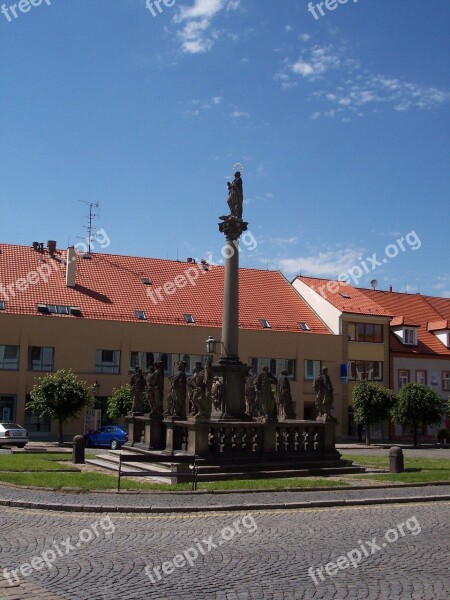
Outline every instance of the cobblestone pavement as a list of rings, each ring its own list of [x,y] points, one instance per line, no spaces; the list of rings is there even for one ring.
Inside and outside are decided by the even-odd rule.
[[[113,492],[75,493],[46,490],[19,488],[0,485],[0,502],[17,501],[40,504],[56,510],[60,509],[62,504],[78,509],[119,507],[123,509],[142,508],[150,509],[165,508],[183,508],[187,510],[197,507],[226,508],[235,505],[246,506],[299,503],[325,501],[339,502],[358,499],[402,498],[450,495],[450,485],[396,488],[342,489],[323,491],[316,490],[304,491],[277,491],[244,493],[234,492],[224,494],[218,493],[173,493],[167,492],[153,493]]]
[[[62,513],[1,507],[0,600],[154,600],[320,600],[448,600],[450,587],[449,564],[449,502],[438,503],[260,512],[157,515]],[[52,550],[60,549],[51,566],[31,571],[12,587],[1,574],[4,567],[10,572]],[[192,566],[176,558],[178,566],[167,563],[161,582],[153,570],[185,551],[191,557]],[[342,571],[328,564],[353,555],[355,566],[342,564]],[[308,573],[310,566],[318,585]],[[64,542],[68,537],[73,549]],[[145,572],[146,565],[154,581]],[[86,534],[96,530],[99,535]],[[358,550],[362,560],[357,562]]]

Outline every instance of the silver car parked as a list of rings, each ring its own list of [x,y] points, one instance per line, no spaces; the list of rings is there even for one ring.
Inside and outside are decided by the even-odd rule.
[[[17,446],[23,448],[27,444],[29,440],[28,433],[24,428],[17,424],[13,422],[0,422],[0,447],[5,445],[10,446]]]

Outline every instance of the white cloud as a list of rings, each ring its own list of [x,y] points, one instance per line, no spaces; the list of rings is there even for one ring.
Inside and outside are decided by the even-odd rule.
[[[359,264],[359,258],[361,255],[361,250],[351,248],[347,248],[318,254],[310,257],[282,258],[272,261],[272,268],[279,268],[287,274],[298,274],[329,277],[336,278],[341,274],[349,270],[355,265]]]
[[[295,73],[303,76],[306,77],[313,74],[314,73],[314,69],[312,65],[310,64],[299,61],[292,66],[292,71]]]
[[[333,116],[337,113],[342,113],[344,117],[363,116],[366,111],[377,111],[384,107],[389,107],[399,113],[414,109],[419,110],[428,110],[439,107],[450,101],[450,92],[434,87],[426,87],[394,77],[371,73],[363,68],[358,61],[348,56],[347,48],[329,44],[321,46],[317,45],[303,49],[299,58],[293,62],[286,58],[283,69],[275,75],[275,80],[281,81],[282,89],[290,89],[303,80],[311,84],[311,95],[320,99],[322,106],[318,106],[312,117],[316,119],[320,116]]]
[[[249,118],[250,116],[248,112],[240,111],[236,110],[232,112],[230,116],[233,118]]]
[[[229,11],[238,9],[241,0],[195,0],[191,6],[180,5],[178,12],[173,19],[174,23],[181,26],[177,33],[177,37],[181,40],[181,48],[184,53],[193,54],[204,53],[210,50],[219,36],[219,32],[212,28],[212,21],[223,10]]]
[[[298,36],[301,41],[305,42],[309,41],[310,37],[311,37],[310,35],[305,33],[302,33]]]
[[[315,46],[306,60],[302,58],[295,62],[291,67],[293,73],[306,77],[319,76],[325,74],[330,69],[335,69],[339,67],[341,63],[339,56],[335,53],[332,52],[332,46],[327,46],[323,47]]]

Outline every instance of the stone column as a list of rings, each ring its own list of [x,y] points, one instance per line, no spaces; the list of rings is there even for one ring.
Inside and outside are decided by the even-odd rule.
[[[220,418],[228,420],[246,420],[245,411],[245,378],[248,372],[247,366],[242,364],[239,358],[238,340],[239,336],[239,238],[247,229],[248,223],[235,216],[222,217],[223,222],[219,224],[219,230],[226,236],[226,251],[224,289],[223,321],[222,326],[222,354],[218,365],[223,377],[225,405],[225,411]]]
[[[220,362],[232,363],[239,362],[238,342],[239,322],[239,239],[232,239],[227,236],[226,241],[225,277],[224,286],[224,300],[223,311],[222,334],[222,357]]]

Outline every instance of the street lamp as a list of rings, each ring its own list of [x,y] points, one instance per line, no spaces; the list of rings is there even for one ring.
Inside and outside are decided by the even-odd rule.
[[[215,354],[216,352],[216,347],[217,341],[211,336],[209,336],[206,341],[207,354]]]

